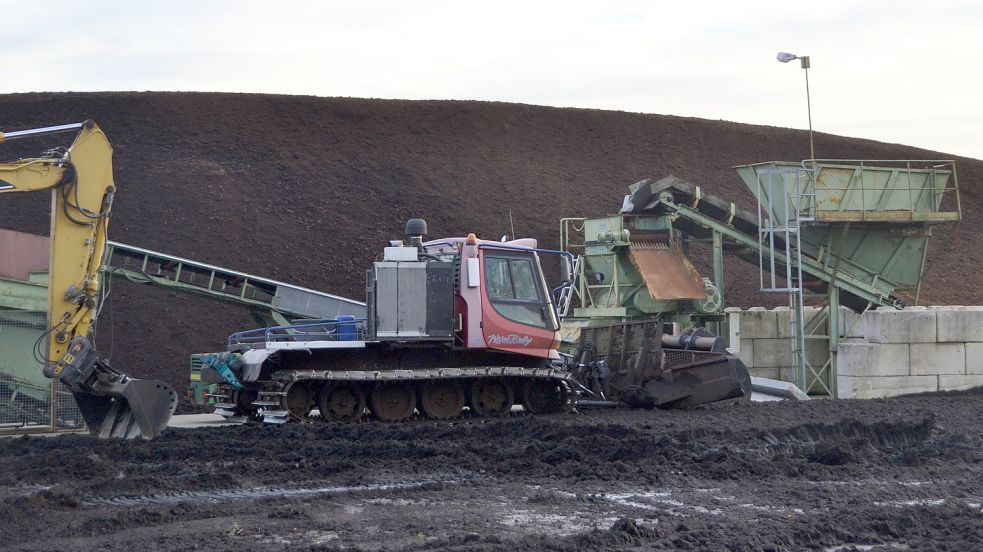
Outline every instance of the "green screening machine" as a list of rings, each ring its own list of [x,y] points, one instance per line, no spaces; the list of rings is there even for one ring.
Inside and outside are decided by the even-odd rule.
[[[962,217],[955,166],[953,161],[873,161],[817,160],[798,163],[770,162],[736,167],[737,172],[758,202],[757,222],[762,264],[762,288],[781,287],[779,281],[795,280],[794,263],[776,262],[776,254],[764,259],[770,252],[798,255],[819,263],[834,279],[839,274],[868,288],[878,298],[872,303],[900,306],[905,302],[903,295],[917,302],[930,238],[934,225],[958,221]],[[871,298],[849,294],[843,297],[849,306],[860,309]]]
[[[955,165],[953,161],[893,161],[811,160],[800,162],[768,162],[734,167],[757,202],[756,211],[745,210],[673,175],[659,180],[647,179],[630,186],[619,213],[604,217],[561,220],[561,247],[579,256],[573,270],[578,273],[577,286],[560,299],[566,327],[564,342],[572,346],[586,328],[656,319],[677,325],[674,331],[706,325],[723,334],[725,291],[724,252],[760,265],[760,291],[787,292],[793,313],[790,345],[796,359],[796,384],[814,393],[836,396],[836,349],[840,335],[838,312],[841,304],[858,311],[878,306],[899,307],[918,301],[930,236],[935,226],[960,220],[961,212]],[[806,329],[829,342],[830,360],[824,367],[810,367],[804,356]],[[712,274],[700,275],[690,261],[691,250],[702,245],[712,256]],[[803,321],[803,304],[807,295],[824,307],[820,320]],[[613,338],[612,348],[621,342]]]

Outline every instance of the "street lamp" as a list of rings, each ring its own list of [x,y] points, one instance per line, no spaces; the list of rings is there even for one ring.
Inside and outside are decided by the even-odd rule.
[[[805,70],[805,74],[807,97],[807,106],[809,127],[810,155],[815,165],[815,157],[813,135],[811,119],[811,102],[809,89],[808,70],[810,67],[810,56],[800,56],[785,52],[779,52],[776,57],[779,62],[787,63],[795,59],[800,59],[801,67]]]

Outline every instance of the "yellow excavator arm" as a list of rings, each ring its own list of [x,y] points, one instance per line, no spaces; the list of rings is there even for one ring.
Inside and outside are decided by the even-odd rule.
[[[78,131],[77,137],[68,148],[52,149],[39,156],[0,164],[0,193],[52,190],[47,347],[44,371],[46,376],[58,379],[71,389],[91,433],[101,437],[155,437],[164,429],[176,405],[176,393],[165,382],[134,379],[110,367],[108,362],[99,359],[90,337],[100,300],[100,271],[107,241],[108,224],[115,191],[112,166],[112,148],[103,131],[92,120],[81,123],[0,134],[0,143],[19,138],[33,138],[56,133]]]
[[[0,164],[0,192],[27,192],[53,190],[50,233],[51,243],[49,286],[49,322],[51,329],[47,359],[62,359],[69,342],[75,337],[88,335],[93,320],[99,293],[99,271],[106,244],[109,215],[115,189],[112,172],[112,149],[103,132],[95,123],[89,121],[83,124],[54,127],[68,129],[80,126],[80,133],[70,148],[61,152],[54,150],[44,156]],[[0,134],[0,142],[11,139],[8,135]]]

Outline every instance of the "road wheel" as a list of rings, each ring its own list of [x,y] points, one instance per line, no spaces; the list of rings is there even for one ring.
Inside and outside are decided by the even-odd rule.
[[[289,412],[291,417],[298,420],[302,420],[308,417],[313,407],[314,401],[312,387],[307,383],[299,382],[293,384],[287,389],[285,399],[285,407]]]
[[[549,379],[534,379],[525,383],[522,389],[521,398],[524,409],[533,414],[552,414],[566,412],[573,408],[573,394],[567,384],[563,380]]]
[[[364,413],[366,402],[365,394],[358,385],[347,383],[326,383],[322,388],[319,395],[318,404],[322,419],[326,421],[333,421],[350,423],[359,421]]]
[[[369,406],[372,412],[379,420],[390,422],[403,420],[408,418],[413,414],[416,404],[416,394],[412,386],[407,382],[387,382],[377,384],[369,394]]]
[[[454,418],[459,416],[465,404],[465,394],[462,384],[456,381],[429,381],[422,386],[420,400],[420,410],[429,418],[442,420]]]
[[[507,382],[500,380],[477,380],[471,386],[470,406],[479,416],[494,417],[503,416],[509,412],[514,402],[514,392]]]

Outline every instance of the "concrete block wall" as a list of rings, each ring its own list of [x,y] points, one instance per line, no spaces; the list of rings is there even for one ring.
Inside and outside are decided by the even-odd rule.
[[[840,396],[844,398],[877,398],[928,391],[962,390],[983,385],[983,359],[978,358],[983,352],[983,307],[934,306],[930,307],[909,307],[902,310],[879,308],[866,314],[863,319],[864,330],[862,338],[851,338],[841,343],[838,358],[840,368],[838,382]],[[857,366],[864,366],[859,372]]]
[[[736,350],[736,354],[748,367],[753,376],[775,379],[792,382],[794,378],[794,365],[792,353],[791,330],[791,309],[787,307],[780,307],[770,310],[758,306],[745,310],[734,308],[726,309],[730,325],[730,340],[731,348]],[[805,344],[808,362],[818,370],[829,360],[828,342],[807,339]],[[813,307],[806,307],[805,312],[807,330],[824,321],[814,318],[820,309]],[[841,322],[847,314],[853,312],[844,307],[841,311]],[[740,347],[734,347],[738,342]],[[843,329],[849,328],[848,324]]]
[[[876,398],[930,391],[967,389],[983,385],[983,307],[944,306],[940,307],[911,307],[901,310],[882,308],[870,311],[862,316],[844,307],[840,309],[840,329],[847,334],[840,344],[837,352],[838,374],[837,385],[840,398]],[[762,308],[727,309],[731,344],[753,375],[789,381],[793,381],[791,330],[791,311],[786,306],[770,310]],[[807,359],[814,367],[821,367],[829,358],[826,341],[806,340]],[[806,321],[811,320],[818,309],[806,307]]]

